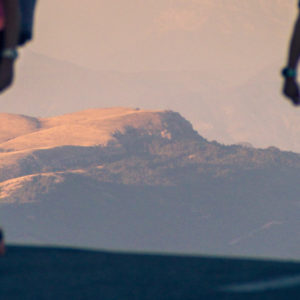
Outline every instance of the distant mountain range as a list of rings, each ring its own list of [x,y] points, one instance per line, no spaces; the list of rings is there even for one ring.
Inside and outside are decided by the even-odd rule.
[[[178,111],[191,122],[196,130],[210,140],[216,140],[226,144],[249,142],[258,147],[274,146],[300,153],[300,143],[298,137],[300,132],[298,111],[283,99],[280,91],[282,83],[279,72],[285,63],[288,43],[292,27],[297,11],[297,1],[263,0],[198,0],[182,0],[140,1],[134,0],[129,3],[116,1],[90,0],[88,6],[79,0],[75,8],[72,0],[44,0],[38,5],[35,40],[22,51],[18,66],[16,82],[13,89],[1,96],[0,111],[4,112],[44,117],[54,116],[90,108],[101,108],[115,106],[135,107]]]
[[[125,250],[161,251],[205,254],[240,255],[299,258],[300,188],[298,182],[300,170],[300,155],[290,152],[283,152],[276,148],[256,149],[247,144],[226,146],[215,142],[209,142],[195,131],[190,123],[177,113],[170,111],[149,111],[125,108],[93,109],[51,118],[39,118],[10,114],[0,114],[0,219],[10,242],[66,245]]]
[[[91,108],[101,108],[113,106],[139,107],[145,109],[164,109],[178,111],[193,124],[194,128],[208,139],[228,144],[244,142],[249,142],[258,147],[276,146],[282,149],[300,152],[300,143],[298,137],[300,130],[298,110],[282,98],[280,91],[281,85],[279,74],[279,62],[276,71],[272,66],[265,68],[247,80],[233,85],[227,81],[228,75],[212,74],[206,70],[196,71],[143,72],[131,73],[104,71],[92,71],[72,64],[51,59],[31,52],[27,52],[23,61],[20,61],[22,72],[18,73],[16,84],[12,90],[1,96],[0,107],[1,112],[22,114],[35,116],[49,117]]]

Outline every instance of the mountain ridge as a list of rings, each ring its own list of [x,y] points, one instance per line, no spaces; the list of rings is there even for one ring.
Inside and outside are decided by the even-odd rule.
[[[52,125],[57,127],[66,144],[59,140],[51,145],[47,139],[39,141],[41,148],[34,147],[28,138],[33,134],[24,135],[26,141],[22,143],[17,139],[12,139],[9,148],[5,142],[6,148],[0,154],[0,216],[2,224],[7,230],[8,241],[22,243],[42,243],[126,250],[161,251],[193,253],[230,254],[299,258],[297,242],[300,238],[298,228],[300,210],[298,205],[300,188],[297,182],[300,170],[300,154],[281,151],[274,147],[259,149],[237,145],[226,146],[216,142],[207,140],[196,132],[190,123],[176,112],[166,111],[149,111],[121,108],[95,109],[56,118],[48,118],[44,123],[46,134]],[[86,146],[86,130],[78,130],[79,125],[98,128],[97,135]],[[77,145],[70,145],[68,133],[73,131],[78,135]],[[107,133],[106,143],[101,143],[101,132]],[[64,127],[60,125],[65,121],[70,123]]]
[[[58,147],[64,145],[90,146],[108,143],[111,138],[112,140],[115,132],[122,132],[127,126],[136,127],[142,127],[146,130],[158,132],[163,129],[163,122],[172,122],[172,118],[176,118],[175,113],[164,111],[148,111],[136,109],[115,108],[113,109],[93,109],[65,115],[58,117],[42,118],[19,117],[16,115],[11,115],[7,114],[7,117],[12,116],[13,120],[12,123],[19,118],[28,121],[28,124],[21,123],[21,127],[19,135],[14,134],[9,138],[10,125],[4,126],[4,134],[7,130],[6,137],[7,141],[0,143],[0,148],[4,151],[10,149],[17,151],[33,148]],[[39,125],[24,131],[24,125],[30,126],[33,121]],[[166,132],[161,134],[169,135]],[[95,136],[100,140],[95,140]]]
[[[194,127],[208,138],[230,144],[248,141],[259,147],[276,146],[280,148],[300,152],[298,115],[293,107],[282,99],[280,70],[286,59],[287,44],[297,12],[296,1],[255,0],[251,1],[175,1],[145,2],[141,5],[138,1],[120,4],[97,0],[91,1],[88,10],[83,3],[74,8],[74,15],[68,11],[73,1],[45,0],[38,7],[36,32],[34,41],[22,51],[22,59],[18,63],[18,70],[14,88],[2,95],[0,110],[44,117],[97,106],[125,106],[168,109],[179,111],[193,123]],[[254,83],[240,90],[241,86],[253,79]],[[260,72],[270,66],[269,72],[260,76]],[[49,29],[49,25],[55,17],[56,23]],[[78,48],[78,36],[84,40]],[[76,19],[79,14],[82,19],[81,23]],[[57,15],[57,7],[62,14]],[[81,55],[87,52],[92,55]]]

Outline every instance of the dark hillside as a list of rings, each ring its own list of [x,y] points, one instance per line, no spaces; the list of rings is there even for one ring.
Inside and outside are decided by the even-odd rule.
[[[1,278],[0,291],[1,299],[10,300],[54,299],[115,300],[181,300],[240,299],[244,300],[253,299],[258,300],[297,299],[300,292],[300,264],[287,262],[263,261],[221,258],[177,256],[149,255],[85,251],[68,249],[17,247],[9,247],[7,255],[0,260],[0,270]]]
[[[32,118],[8,115],[8,120],[20,120],[21,124],[28,123],[28,131],[12,132],[11,138],[0,145],[0,225],[5,229],[7,240],[11,243],[89,247],[104,249],[199,254],[253,256],[300,259],[300,207],[299,196],[300,154],[281,151],[277,148],[257,149],[244,145],[227,146],[207,140],[196,132],[190,123],[177,113],[169,111],[145,111],[137,109],[113,108],[109,109],[94,109],[46,119],[38,118],[39,126],[35,126]]]

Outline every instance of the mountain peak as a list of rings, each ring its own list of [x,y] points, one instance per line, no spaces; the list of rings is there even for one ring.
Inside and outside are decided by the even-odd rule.
[[[39,129],[40,126],[39,121],[37,118],[30,117],[22,115],[11,114],[5,113],[0,113],[0,144],[8,140],[12,139],[21,135],[25,135],[35,131]]]
[[[3,151],[21,151],[35,149],[60,147],[61,146],[86,146],[105,145],[110,141],[114,140],[116,133],[125,133],[128,128],[132,128],[144,134],[155,135],[160,135],[164,138],[170,139],[176,136],[193,136],[198,134],[193,130],[192,125],[177,113],[170,111],[146,110],[117,107],[118,108],[95,109],[91,109],[56,117],[46,118],[33,118],[24,116],[7,114],[1,121],[7,124],[15,123],[17,126],[0,127],[5,129],[1,134],[2,137],[0,147]]]

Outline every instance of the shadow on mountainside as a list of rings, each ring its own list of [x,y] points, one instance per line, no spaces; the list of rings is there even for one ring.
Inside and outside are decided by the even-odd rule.
[[[299,223],[298,212],[291,201],[284,203],[280,199],[281,186],[278,187],[278,198],[274,197],[274,189],[270,195],[267,188],[262,196],[261,189],[253,189],[253,181],[240,178],[244,185],[228,190],[228,183],[221,181],[200,181],[196,184],[177,186],[158,186],[130,185],[100,182],[74,174],[65,178],[64,184],[56,185],[48,194],[36,193],[35,189],[26,191],[38,200],[33,203],[2,205],[0,213],[1,222],[7,226],[7,237],[10,241],[19,242],[68,245],[109,249],[155,251],[228,255],[244,255],[293,258],[299,257]],[[260,178],[261,174],[253,172],[253,177]]]

